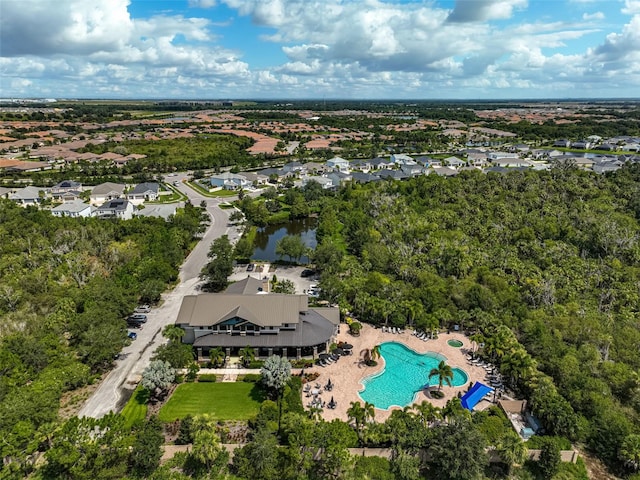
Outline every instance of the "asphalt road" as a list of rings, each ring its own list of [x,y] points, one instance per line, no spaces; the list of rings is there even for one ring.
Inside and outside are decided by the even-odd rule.
[[[218,206],[222,202],[230,199],[207,198],[182,183],[187,174],[177,174],[166,179],[170,182],[179,182],[175,186],[190,199],[193,204],[197,206],[204,200],[207,205],[206,209],[211,218],[211,223],[201,240],[186,259],[180,270],[179,283],[172,291],[163,294],[160,305],[147,314],[148,320],[141,329],[135,329],[138,338],[123,349],[121,355],[115,362],[115,367],[104,378],[99,386],[78,413],[80,417],[84,416],[100,418],[111,411],[118,412],[128,398],[130,391],[134,389],[139,382],[143,371],[149,365],[151,357],[156,348],[167,341],[160,333],[165,326],[176,320],[183,296],[197,293],[200,283],[199,274],[203,266],[207,261],[207,254],[213,240],[227,234],[233,242],[240,236],[235,228],[228,225],[228,215],[234,210],[223,210]]]

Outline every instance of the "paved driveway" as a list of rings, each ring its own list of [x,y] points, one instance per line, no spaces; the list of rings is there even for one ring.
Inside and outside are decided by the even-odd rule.
[[[223,200],[204,197],[181,182],[185,174],[177,174],[166,180],[178,182],[177,188],[187,195],[191,202],[198,207],[204,199],[206,208],[212,220],[210,225],[200,241],[184,262],[180,270],[179,283],[172,291],[163,294],[160,305],[147,314],[148,320],[141,329],[137,330],[137,339],[123,349],[120,357],[115,363],[115,367],[105,376],[100,385],[79,412],[78,416],[100,418],[111,411],[119,411],[127,397],[125,390],[133,390],[140,380],[142,372],[148,366],[153,353],[159,345],[163,344],[166,340],[161,334],[162,329],[176,320],[183,296],[197,293],[200,282],[198,276],[206,261],[211,241],[227,233],[233,242],[240,236],[235,228],[228,225],[228,215],[234,210],[223,210],[218,206]]]

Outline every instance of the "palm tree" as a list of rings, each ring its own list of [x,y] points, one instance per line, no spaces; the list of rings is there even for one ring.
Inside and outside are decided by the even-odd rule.
[[[447,401],[446,405],[442,410],[442,416],[449,424],[456,423],[460,420],[465,419],[471,420],[471,412],[463,407],[462,406],[460,398],[454,397]]]
[[[163,329],[162,333],[164,337],[168,339],[171,343],[175,343],[179,342],[185,333],[185,330],[173,324],[169,324]]]
[[[365,424],[367,421],[372,422],[373,422],[375,418],[375,408],[373,404],[366,401],[363,407],[363,408],[365,415]]]
[[[484,344],[485,339],[483,335],[480,333],[474,333],[469,337],[472,343],[474,356],[477,351],[478,347],[482,344]]]
[[[359,441],[362,445],[362,428],[365,423],[367,416],[366,410],[359,401],[355,401],[350,403],[350,407],[347,411],[347,415],[350,421],[353,421]]]
[[[501,369],[505,374],[509,375],[510,382],[514,387],[518,384],[520,379],[529,377],[533,372],[535,370],[536,364],[535,360],[522,348],[518,348],[508,353],[502,358]]]
[[[424,401],[419,404],[414,405],[413,408],[415,412],[416,417],[420,419],[421,422],[424,427],[429,427],[437,420],[441,417],[441,409],[435,406],[431,402]]]
[[[443,360],[439,362],[438,367],[432,369],[429,374],[429,380],[435,376],[438,378],[438,383],[439,387],[438,390],[440,392],[444,382],[449,386],[452,386],[452,380],[454,375],[451,367]]]
[[[381,355],[380,350],[380,345],[376,345],[370,349],[368,348],[363,349],[360,353],[363,358],[364,363],[368,366],[373,366],[377,365],[376,360],[380,358]]]
[[[251,347],[248,344],[247,346],[243,348],[239,351],[240,359],[241,362],[243,366],[247,367],[249,364],[255,360],[255,350]]]
[[[512,431],[509,431],[500,441],[497,446],[496,450],[502,461],[506,466],[508,475],[513,464],[521,464],[526,460],[527,454],[527,448],[525,443],[521,439],[519,435]]]
[[[217,347],[215,348],[210,350],[209,355],[211,364],[215,367],[218,367],[223,361],[225,357],[225,355],[221,347]]]

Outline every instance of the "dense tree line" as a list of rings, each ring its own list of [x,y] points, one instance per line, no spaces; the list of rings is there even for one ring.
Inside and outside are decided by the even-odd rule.
[[[12,202],[2,200],[0,204],[0,317],[0,435],[4,440],[1,447],[2,456],[14,466],[20,465],[49,438],[57,423],[61,396],[94,380],[97,375],[109,368],[115,355],[126,342],[125,318],[139,302],[155,303],[167,286],[177,280],[178,268],[196,238],[203,230],[204,215],[201,209],[188,205],[168,221],[156,218],[137,217],[128,221],[112,221],[93,218],[82,219],[53,217],[49,212],[19,207]]]
[[[548,432],[583,443],[614,468],[623,468],[624,444],[640,432],[640,393],[638,375],[640,368],[640,290],[640,166],[634,165],[608,177],[578,171],[516,172],[506,175],[465,173],[455,178],[420,177],[404,182],[381,182],[375,185],[347,185],[335,198],[327,197],[320,220],[316,263],[324,272],[322,279],[323,295],[367,322],[400,326],[411,325],[426,331],[458,325],[473,334],[476,345],[485,344],[480,353],[498,364],[516,391],[528,398],[536,414],[542,419]]]

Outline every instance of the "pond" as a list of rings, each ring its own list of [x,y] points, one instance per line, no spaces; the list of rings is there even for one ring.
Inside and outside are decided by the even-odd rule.
[[[258,229],[254,244],[255,248],[251,260],[257,260],[273,262],[281,259],[275,252],[277,242],[282,238],[288,235],[300,235],[306,246],[312,248],[316,248],[316,232],[317,218],[303,218],[305,219],[292,220],[284,224],[270,225]],[[304,256],[300,260],[301,263],[309,263],[308,257]],[[287,260],[287,256],[282,259]]]

